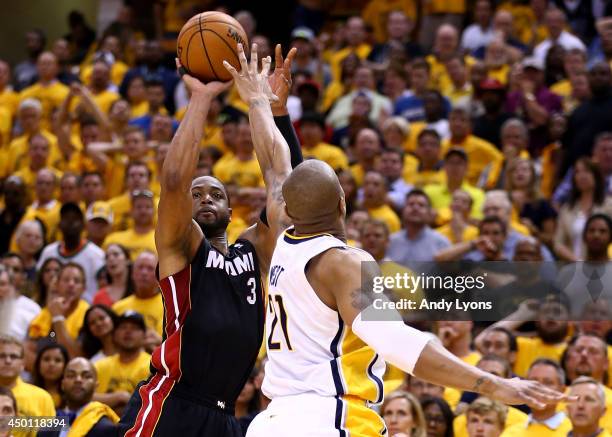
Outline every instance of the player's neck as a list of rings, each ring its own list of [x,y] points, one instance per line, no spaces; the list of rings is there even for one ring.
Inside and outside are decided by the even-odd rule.
[[[319,222],[320,223],[306,225],[306,224],[298,225],[300,224],[294,224],[294,230],[293,234],[296,236],[306,236],[316,234],[320,234],[325,233],[330,234],[342,241],[346,242],[346,234],[345,229],[342,223],[335,223],[330,225],[329,223]]]
[[[228,251],[228,246],[227,235],[225,232],[221,235],[215,236],[210,237],[206,236],[212,246],[217,250],[225,255],[227,255]]]

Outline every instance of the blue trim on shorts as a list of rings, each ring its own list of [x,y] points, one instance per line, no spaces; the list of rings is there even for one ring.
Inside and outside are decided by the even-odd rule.
[[[344,324],[339,314],[338,313],[338,318],[339,328],[334,338],[331,343],[330,350],[334,358],[330,363],[331,365],[332,375],[337,395],[342,397],[345,393],[340,374],[340,370],[338,364],[337,358],[339,357],[339,353],[338,346],[344,330]]]
[[[376,353],[374,358],[371,362],[367,369],[367,372],[370,377],[376,384],[378,388],[378,396],[375,402],[377,404],[382,402],[383,400],[384,393],[383,384],[381,380],[374,374],[372,370],[374,365],[380,356]]]
[[[347,437],[347,435],[346,431],[342,429],[342,413],[343,407],[342,400],[340,397],[336,396],[336,402],[335,423],[335,427],[339,432],[340,437]]]

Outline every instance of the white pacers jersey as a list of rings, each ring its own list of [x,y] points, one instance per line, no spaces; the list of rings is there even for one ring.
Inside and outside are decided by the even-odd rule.
[[[383,375],[385,371],[385,361],[352,332],[351,328],[344,323],[337,311],[331,309],[320,300],[306,278],[305,267],[312,258],[331,248],[348,247],[342,241],[328,234],[295,237],[291,229],[280,235],[272,257],[269,275],[268,306],[266,318],[268,359],[262,391],[270,399],[307,393],[335,397],[340,400],[348,398],[364,400],[368,404],[381,403],[383,398]]]

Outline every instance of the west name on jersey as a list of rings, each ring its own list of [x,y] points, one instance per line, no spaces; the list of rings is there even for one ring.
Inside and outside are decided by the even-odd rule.
[[[225,271],[232,276],[237,276],[245,272],[251,272],[255,271],[253,255],[251,252],[238,256],[233,259],[226,259],[223,254],[214,250],[210,250],[207,259],[205,267],[208,268],[217,268]]]

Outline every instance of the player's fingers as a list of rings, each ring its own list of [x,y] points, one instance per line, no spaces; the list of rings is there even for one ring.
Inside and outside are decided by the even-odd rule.
[[[248,74],[248,69],[246,57],[244,51],[244,49],[241,43],[238,43],[237,48],[238,46],[238,56],[240,64],[241,70],[244,74]]]
[[[236,69],[230,64],[225,60],[224,59],[223,64],[224,66],[232,76],[234,78],[238,77],[238,73]]]
[[[271,60],[270,56],[268,56],[262,59],[262,69],[261,74],[265,77],[267,77],[268,76],[271,64]]]
[[[297,53],[297,48],[293,47],[289,52],[284,62],[284,69],[288,71],[290,71],[291,63],[292,65],[293,60]]]
[[[283,60],[282,53],[281,44],[277,44],[275,48],[275,69],[281,68],[283,64]]]
[[[258,71],[258,57],[257,50],[258,48],[256,43],[255,42],[252,46],[251,50],[250,69],[249,71],[255,75]]]

